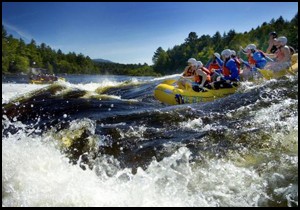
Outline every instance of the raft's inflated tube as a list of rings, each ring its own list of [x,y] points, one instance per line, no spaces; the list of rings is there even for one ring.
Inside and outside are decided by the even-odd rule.
[[[296,53],[292,55],[291,62],[292,66],[287,69],[283,69],[279,71],[274,72],[274,71],[266,69],[258,69],[258,70],[262,75],[265,79],[269,80],[270,79],[274,79],[279,78],[288,74],[295,75],[298,71],[298,53]]]
[[[155,98],[163,103],[170,105],[184,104],[193,103],[205,102],[212,101],[218,98],[224,97],[231,94],[235,93],[237,89],[237,86],[233,86],[232,88],[221,88],[217,90],[215,89],[205,89],[204,92],[198,92],[194,91],[190,86],[186,89],[182,89],[178,87],[174,84],[170,84],[172,83],[167,81],[156,86],[154,90],[154,96]]]

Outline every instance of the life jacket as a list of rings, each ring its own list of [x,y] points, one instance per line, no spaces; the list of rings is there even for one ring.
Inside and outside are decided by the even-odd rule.
[[[224,62],[222,70],[222,74],[225,76],[230,76],[230,70],[226,67],[226,63],[229,61],[225,61],[227,62]]]
[[[288,46],[290,50],[290,54],[292,55],[296,52],[294,48],[292,46],[286,45]]]
[[[251,56],[252,52],[251,54],[248,54],[248,61],[250,65],[255,65],[256,63],[255,59],[254,61],[252,54]]]
[[[189,77],[187,76],[194,76],[195,74],[195,69],[191,66],[189,66],[187,71],[185,75],[185,76]]]
[[[261,53],[263,57],[266,57],[265,53],[261,50],[256,50]]]
[[[287,45],[290,51],[290,54],[292,55],[297,51],[291,46]],[[282,47],[278,47],[280,48],[275,48],[277,49],[273,52],[271,53],[276,54],[276,51]]]
[[[211,81],[210,71],[205,67],[201,67],[200,70],[202,71],[207,75],[206,82],[210,83]],[[202,76],[198,75],[196,75],[195,78],[195,82],[201,84],[202,80]]]
[[[284,53],[281,51],[282,47],[284,47],[284,46],[280,46],[276,52],[275,55],[276,53],[276,57],[279,61],[283,59],[284,57]],[[292,55],[291,52],[289,45],[288,48],[289,46],[290,57]]]
[[[217,62],[215,63],[211,63],[209,66],[208,70],[212,73],[213,73],[212,70],[213,69],[220,69],[221,68]]]
[[[254,60],[253,57],[253,53],[252,53],[248,55],[248,61],[250,65],[252,64],[254,65],[258,62]],[[260,52],[262,56],[262,57],[266,57],[265,53],[262,51],[261,50],[257,50],[256,52]]]
[[[284,57],[284,55],[281,51],[280,49],[277,54],[277,56],[276,56],[279,61],[283,59]]]

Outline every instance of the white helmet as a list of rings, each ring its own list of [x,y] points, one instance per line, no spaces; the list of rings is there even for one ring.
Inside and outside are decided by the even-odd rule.
[[[221,54],[223,56],[226,58],[229,58],[231,55],[231,50],[230,49],[226,49],[222,51]]]
[[[219,58],[220,60],[220,56],[221,57],[219,53],[215,52],[214,55],[214,56]]]
[[[190,63],[194,64],[192,63],[196,62],[196,59],[194,58],[189,58],[187,62]]]
[[[287,38],[284,36],[280,36],[282,37],[278,37],[277,40],[277,41],[282,43],[284,45],[288,44],[287,43]]]
[[[256,50],[256,45],[254,44],[249,44],[246,48],[245,50],[247,51],[248,50]]]
[[[234,56],[236,56],[236,51],[232,50],[231,49],[231,54]]]
[[[200,61],[195,62],[197,63],[197,65],[199,68],[203,67],[203,63]]]

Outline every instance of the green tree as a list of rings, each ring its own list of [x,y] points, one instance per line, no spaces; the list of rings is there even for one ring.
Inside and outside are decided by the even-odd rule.
[[[215,47],[215,52],[217,52],[221,51],[222,47],[223,48],[221,44],[222,40],[222,37],[219,31],[218,31],[213,35],[212,39],[212,43],[214,43]]]
[[[16,72],[22,72],[27,74],[28,72],[29,74],[29,62],[28,58],[23,56],[17,55],[15,58],[14,67]]]
[[[192,45],[196,43],[198,38],[198,34],[197,36],[196,32],[190,32],[188,36],[189,37],[185,39],[185,41],[187,44],[191,44]]]
[[[155,51],[153,56],[152,59],[153,63],[156,63],[161,53],[164,52],[164,51],[162,47],[158,47],[156,51]]]
[[[289,25],[288,30],[289,34],[288,32],[286,36],[288,39],[288,45],[291,45],[294,49],[298,51],[298,12],[292,20],[291,19],[291,24]]]
[[[190,51],[189,54],[193,55],[194,58],[195,56],[196,55],[198,50],[197,51],[198,45],[198,34],[197,36],[196,32],[190,32],[188,36],[189,37],[185,39],[185,44],[189,47]]]
[[[169,68],[167,68],[169,64],[169,57],[166,51],[165,52],[162,48],[160,49],[159,50],[159,54],[158,54],[153,67],[156,72],[159,72],[165,74],[169,71]]]
[[[7,36],[7,32],[2,24],[2,39],[6,38]]]

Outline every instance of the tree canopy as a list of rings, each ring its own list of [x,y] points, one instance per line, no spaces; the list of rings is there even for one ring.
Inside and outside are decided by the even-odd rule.
[[[232,29],[222,35],[217,31],[212,37],[208,35],[201,35],[200,37],[194,32],[190,32],[184,43],[174,46],[173,48],[166,51],[159,46],[153,57],[153,67],[155,71],[164,74],[180,73],[186,65],[188,59],[192,57],[203,62],[204,64],[208,62],[214,52],[222,53],[220,52],[227,48],[234,50],[241,56],[245,56],[240,53],[240,46],[246,47],[248,44],[253,43],[262,51],[266,51],[268,46],[269,32],[276,31],[279,36],[286,36],[288,40],[288,45],[292,46],[298,52],[298,12],[291,21],[285,21],[281,15],[277,20],[272,19],[269,23],[263,22],[261,26],[259,26],[255,29],[252,28],[249,32],[239,33]]]

